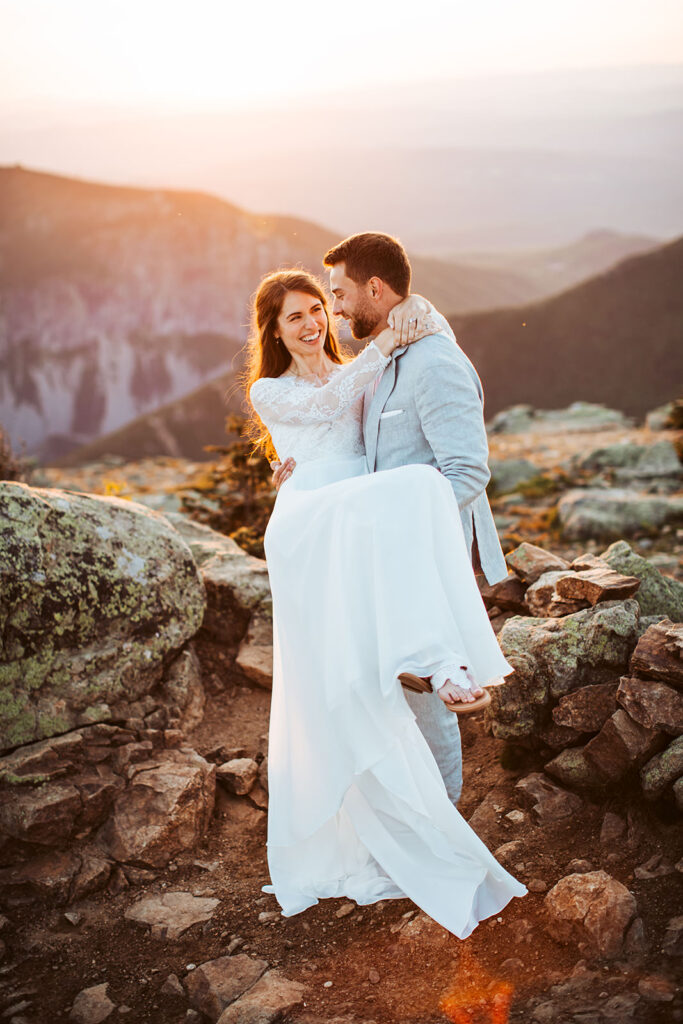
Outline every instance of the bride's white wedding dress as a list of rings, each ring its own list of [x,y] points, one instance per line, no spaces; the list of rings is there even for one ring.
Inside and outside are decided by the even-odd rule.
[[[274,669],[269,741],[268,860],[272,884],[263,889],[276,895],[285,916],[296,914],[325,897],[348,897],[363,905],[391,897],[407,897],[460,939],[526,889],[501,867],[451,803],[432,754],[405,699],[397,675],[404,669],[425,676],[444,666],[468,665],[479,684],[491,683],[510,670],[493,634],[474,578],[454,494],[448,481],[432,466],[412,465],[370,475],[366,468],[361,426],[363,390],[389,361],[371,342],[355,360],[333,370],[325,385],[290,375],[256,380],[249,397],[270,432],[277,451],[298,461],[294,474],[281,488],[264,538],[274,610]]]

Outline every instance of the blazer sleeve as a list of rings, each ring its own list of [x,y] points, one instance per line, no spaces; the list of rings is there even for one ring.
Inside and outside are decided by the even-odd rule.
[[[465,508],[483,493],[490,478],[488,466],[488,446],[483,414],[483,400],[473,378],[461,361],[456,358],[433,363],[423,370],[417,382],[415,402],[422,430],[433,452],[438,467],[451,483],[460,509]]]

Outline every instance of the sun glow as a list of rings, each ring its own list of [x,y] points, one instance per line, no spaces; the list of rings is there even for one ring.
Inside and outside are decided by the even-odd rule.
[[[244,4],[222,0],[196,0],[191,4],[171,0],[101,0],[96,4],[73,0],[0,0],[0,91],[5,109],[12,103],[34,101],[160,107],[170,112],[262,103],[275,104],[297,95],[307,97],[370,85],[430,80],[461,75],[482,75],[559,68],[674,62],[681,59],[683,8],[672,0],[604,0],[598,6],[591,0],[547,4],[546,0],[484,0],[476,5],[459,0],[425,0],[407,17],[393,17],[389,5],[350,0],[333,5],[303,0],[294,7],[272,0]]]

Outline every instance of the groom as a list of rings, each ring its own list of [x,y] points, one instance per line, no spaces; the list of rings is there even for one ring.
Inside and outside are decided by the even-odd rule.
[[[459,505],[466,541],[489,584],[504,578],[508,572],[485,491],[489,479],[487,439],[483,415],[483,391],[475,369],[458,345],[446,320],[440,316],[437,332],[424,338],[417,344],[397,349],[378,382],[370,385],[364,397],[363,431],[368,464],[371,473],[419,462],[437,467],[450,482]],[[322,263],[329,268],[334,314],[348,320],[354,337],[365,340],[391,325],[391,311],[410,292],[411,270],[406,252],[397,240],[383,233],[367,232],[351,236],[329,250]],[[436,693],[418,694],[403,690],[440,770],[452,803],[458,803],[462,785],[462,757],[457,715],[449,711]],[[277,488],[291,473],[294,463],[288,458],[273,473]]]

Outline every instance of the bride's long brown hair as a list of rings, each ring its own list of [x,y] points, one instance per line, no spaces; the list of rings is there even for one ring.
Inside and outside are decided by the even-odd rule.
[[[242,380],[247,397],[254,381],[263,377],[278,377],[287,370],[291,363],[291,356],[283,343],[276,338],[277,321],[281,312],[286,295],[291,292],[301,292],[317,298],[323,306],[327,321],[327,332],[323,350],[334,363],[342,364],[346,357],[340,348],[330,313],[327,299],[321,281],[304,270],[284,270],[270,273],[263,278],[252,302],[251,328],[247,344],[246,365]],[[250,404],[251,418],[246,431],[254,446],[270,459],[277,456],[269,432]]]

